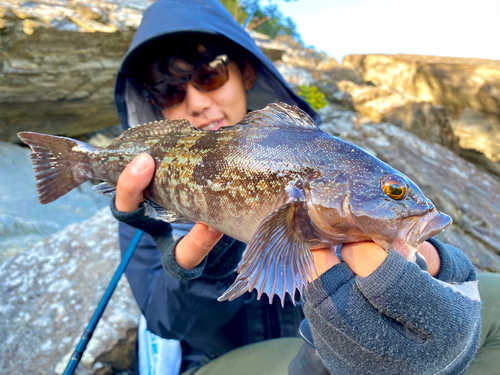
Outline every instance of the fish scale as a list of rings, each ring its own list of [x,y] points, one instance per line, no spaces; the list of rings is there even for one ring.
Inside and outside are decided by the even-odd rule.
[[[98,178],[106,182],[97,189],[107,194],[113,190],[120,174],[133,158],[144,151],[155,159],[155,176],[144,192],[155,218],[169,222],[200,221],[248,245],[239,265],[237,279],[218,300],[234,299],[255,288],[259,297],[266,292],[271,302],[275,293],[283,300],[287,292],[293,296],[298,289],[299,293],[312,277],[314,266],[310,248],[334,247],[343,243],[372,240],[387,250],[393,248],[409,260],[414,262],[417,245],[451,225],[451,217],[439,212],[408,177],[354,145],[321,131],[305,113],[296,107],[275,102],[262,110],[251,112],[238,124],[213,131],[199,131],[186,120],[165,120],[139,126],[126,131],[106,148],[97,148],[69,138],[26,132],[19,133],[19,138],[33,149],[32,160],[41,204],[49,203],[87,180]]]

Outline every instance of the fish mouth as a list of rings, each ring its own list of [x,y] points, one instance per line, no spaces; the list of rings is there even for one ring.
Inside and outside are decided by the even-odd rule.
[[[400,253],[406,258],[411,261],[415,261],[415,254],[419,245],[429,238],[435,236],[452,224],[452,219],[450,216],[438,211],[434,208],[423,216],[417,217],[410,217],[405,220],[407,229],[402,231],[400,235],[392,244],[394,249]]]
[[[433,214],[430,218],[424,225],[420,224],[419,227],[417,243],[421,243],[429,238],[434,236],[440,233],[446,228],[452,224],[452,218],[448,215],[434,210],[434,212],[429,212],[426,216],[432,213]]]

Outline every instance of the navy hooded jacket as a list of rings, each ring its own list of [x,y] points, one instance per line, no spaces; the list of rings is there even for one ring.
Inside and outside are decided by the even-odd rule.
[[[197,0],[185,1],[159,0],[150,6],[144,13],[142,22],[132,42],[123,62],[116,82],[115,99],[121,123],[127,127],[161,119],[160,114],[139,95],[128,81],[127,77],[133,77],[138,66],[142,65],[160,48],[165,48],[165,39],[170,36],[175,38],[175,34],[191,32],[202,32],[224,36],[241,46],[255,56],[259,63],[257,67],[257,77],[254,87],[247,92],[248,110],[262,109],[270,103],[280,101],[290,104],[296,105],[309,114],[316,123],[320,124],[320,118],[311,108],[309,104],[293,93],[288,85],[271,62],[264,55],[247,32],[236,22],[219,1],[215,0]]]
[[[202,264],[190,275],[172,265],[170,271],[174,277],[162,268],[162,257],[152,237],[145,233],[128,267],[126,274],[137,302],[147,321],[148,330],[162,337],[182,340],[183,346],[184,369],[189,365],[200,363],[210,359],[242,345],[272,338],[295,336],[303,315],[300,307],[294,307],[291,301],[287,299],[284,310],[276,300],[271,306],[265,296],[258,302],[254,294],[248,294],[233,301],[219,302],[215,300],[233,283],[235,276],[234,271],[246,246],[225,236]],[[120,119],[125,128],[161,119],[161,115],[135,88],[131,81],[139,67],[151,60],[158,50],[168,45],[168,39],[180,33],[197,32],[222,35],[243,47],[257,59],[257,78],[254,86],[247,94],[248,110],[260,109],[272,102],[281,101],[298,106],[319,123],[319,117],[306,102],[296,96],[273,65],[264,55],[249,35],[233,18],[218,0],[200,0],[184,1],[158,0],[146,10],[141,24],[125,57],[116,82],[115,99]],[[120,222],[120,246],[123,253],[132,239],[135,229]],[[176,244],[172,241],[187,233],[192,225],[173,224],[173,239],[169,246],[172,252]]]

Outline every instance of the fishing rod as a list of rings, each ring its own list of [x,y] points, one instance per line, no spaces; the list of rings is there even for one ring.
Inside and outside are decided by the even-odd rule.
[[[121,277],[128,265],[144,232],[141,230],[137,229],[133,238],[123,257],[100,302],[97,308],[81,338],[63,374],[64,375],[72,375],[74,374],[82,356],[107,305]]]

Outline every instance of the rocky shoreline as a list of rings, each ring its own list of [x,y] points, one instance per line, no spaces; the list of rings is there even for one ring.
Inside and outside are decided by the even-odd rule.
[[[35,0],[28,2],[0,0],[0,79],[3,83],[0,99],[0,173],[0,238],[0,319],[0,374],[61,374],[71,354],[119,262],[117,224],[106,207],[107,201],[92,193],[90,183],[47,206],[38,205],[27,149],[18,145],[17,131],[26,130],[78,137],[101,147],[120,132],[113,100],[115,75],[144,10],[151,2],[143,0],[85,1]],[[439,209],[453,216],[454,225],[440,235],[443,240],[461,248],[481,271],[500,272],[500,152],[498,139],[500,126],[500,61],[403,55],[350,55],[341,63],[323,53],[304,47],[287,36],[272,40],[254,33],[253,37],[296,91],[299,85],[315,85],[324,93],[330,105],[320,110],[323,120],[322,129],[358,145],[412,178]],[[76,373],[99,375],[125,373],[130,369],[139,312],[126,280],[122,279]]]

